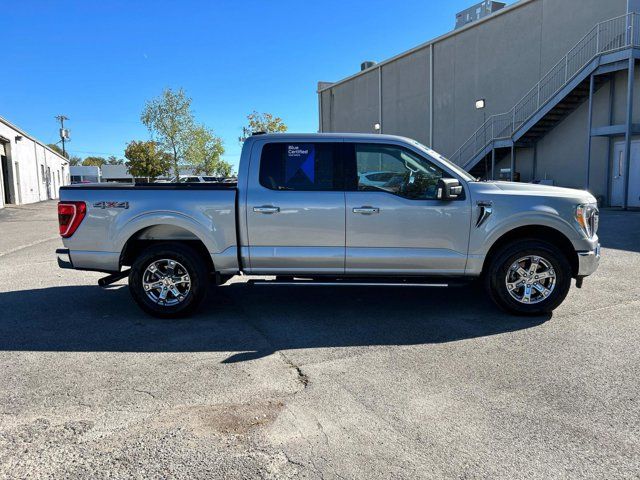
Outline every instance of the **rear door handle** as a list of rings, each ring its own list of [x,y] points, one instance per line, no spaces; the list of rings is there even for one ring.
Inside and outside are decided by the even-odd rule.
[[[362,207],[354,208],[352,209],[353,213],[368,215],[375,214],[379,213],[379,208],[375,207],[364,206]]]
[[[278,213],[280,210],[280,208],[275,206],[255,206],[257,207],[253,207],[253,211],[257,213],[269,214]]]

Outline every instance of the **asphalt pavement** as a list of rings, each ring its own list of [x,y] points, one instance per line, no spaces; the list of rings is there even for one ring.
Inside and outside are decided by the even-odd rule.
[[[499,312],[479,288],[461,287],[448,289],[398,288],[251,286],[241,279],[212,290],[201,311],[187,320],[159,320],[146,316],[133,304],[124,280],[105,290],[96,286],[101,274],[58,269],[53,252],[60,247],[54,202],[40,204],[0,209],[0,478],[580,478],[638,478],[640,462],[640,212],[602,211],[600,233],[604,249],[600,270],[579,289],[573,288],[564,304],[549,318],[517,318]]]

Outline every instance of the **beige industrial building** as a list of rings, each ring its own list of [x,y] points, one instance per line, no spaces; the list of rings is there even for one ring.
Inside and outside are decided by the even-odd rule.
[[[365,62],[356,74],[336,82],[318,82],[319,130],[326,132],[374,132],[408,136],[430,146],[477,176],[485,178],[508,178],[590,189],[606,205],[640,208],[640,73],[636,67],[640,54],[640,0],[521,0],[506,6],[485,0],[456,18],[459,28],[382,62]],[[467,14],[478,11],[476,20]]]
[[[70,172],[68,160],[5,119],[0,116],[0,208],[10,205],[20,205],[58,198],[60,186],[70,184]]]

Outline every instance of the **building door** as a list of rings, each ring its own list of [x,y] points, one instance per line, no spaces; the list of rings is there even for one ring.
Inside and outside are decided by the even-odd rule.
[[[17,198],[16,204],[20,205],[22,203],[21,194],[21,186],[20,171],[18,161],[13,164],[15,165],[16,185],[16,200]]]
[[[624,206],[624,193],[626,181],[626,150],[624,141],[614,144],[614,151],[612,173],[611,206],[615,206],[620,207]],[[631,143],[631,160],[629,172],[628,206],[633,207],[640,207],[640,141],[635,141]]]
[[[5,205],[14,203],[13,196],[13,190],[11,170],[11,164],[6,151],[6,147],[4,143],[0,142],[0,157],[2,180],[3,199]]]
[[[48,199],[52,199],[51,186],[51,171],[50,167],[47,167],[46,178],[47,197]]]

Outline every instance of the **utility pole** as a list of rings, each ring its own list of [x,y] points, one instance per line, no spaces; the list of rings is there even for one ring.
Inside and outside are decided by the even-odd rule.
[[[60,136],[62,144],[62,146],[63,156],[67,157],[66,156],[65,142],[69,139],[69,132],[68,130],[64,128],[64,122],[65,120],[69,120],[69,118],[63,115],[59,115],[55,117],[60,123]]]

